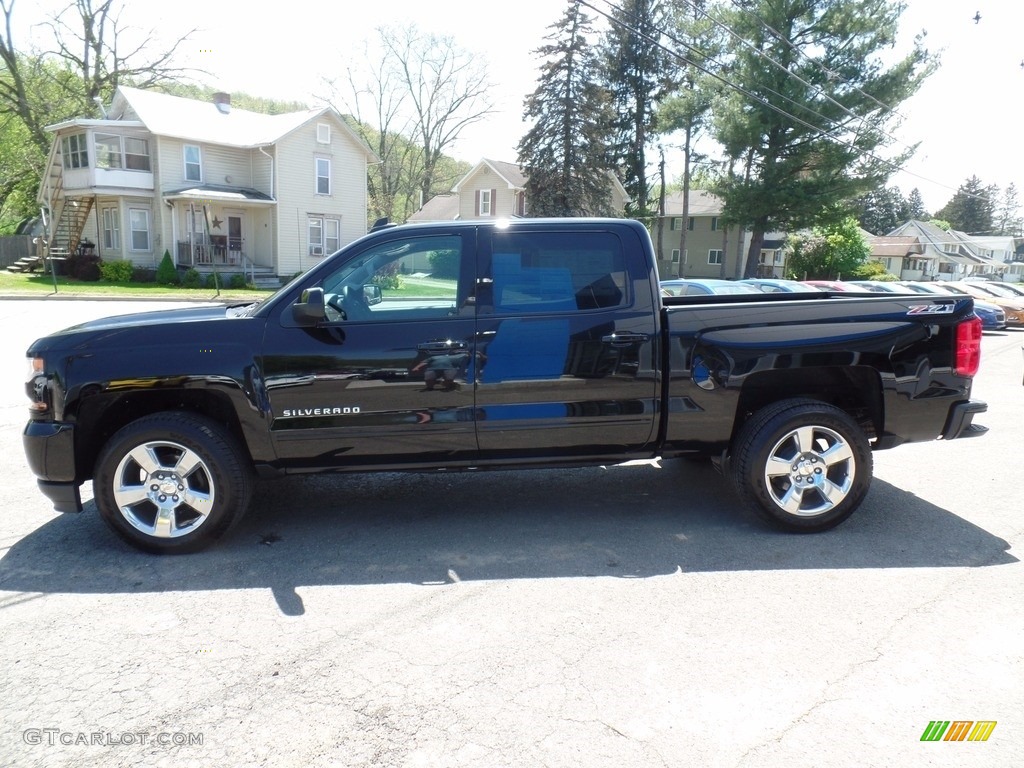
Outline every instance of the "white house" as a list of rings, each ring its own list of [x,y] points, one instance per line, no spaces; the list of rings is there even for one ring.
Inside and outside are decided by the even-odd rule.
[[[126,260],[140,266],[155,267],[166,250],[179,266],[288,277],[367,232],[367,167],[378,158],[332,108],[319,108],[278,115],[260,114],[232,108],[228,94],[217,94],[211,103],[121,86],[101,119],[79,118],[47,127],[54,137],[38,199],[50,218],[50,255],[72,253],[82,242],[91,241],[104,261]]]

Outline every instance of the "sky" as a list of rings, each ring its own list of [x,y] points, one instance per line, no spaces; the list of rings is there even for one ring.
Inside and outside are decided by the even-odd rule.
[[[483,121],[466,129],[448,154],[472,163],[485,158],[515,162],[517,145],[527,126],[522,122],[523,100],[536,86],[538,60],[535,52],[565,8],[561,0],[517,0],[507,3],[481,3],[476,0],[388,0],[383,4],[294,0],[267,6],[238,0],[177,0],[173,3],[127,0],[121,21],[140,31],[151,29],[168,41],[197,28],[181,49],[181,63],[208,71],[201,81],[224,90],[316,104],[325,94],[324,78],[340,75],[379,26],[410,23],[423,31],[451,35],[459,46],[487,66],[494,112]],[[1024,84],[1024,3],[1017,0],[907,0],[896,52],[908,50],[914,35],[926,29],[925,46],[941,53],[941,67],[913,97],[898,108],[906,120],[893,134],[902,144],[921,143],[917,153],[890,182],[906,194],[917,187],[931,212],[943,206],[970,175],[1003,189],[1011,183],[1024,192],[1024,154],[1019,147],[1021,130],[1017,117]],[[31,25],[66,6],[71,0],[15,0],[13,34],[17,45],[29,41],[46,48],[49,36],[45,28]],[[600,8],[606,0],[592,0]]]

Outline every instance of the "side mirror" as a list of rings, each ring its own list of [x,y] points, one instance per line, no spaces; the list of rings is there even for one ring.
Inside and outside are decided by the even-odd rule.
[[[326,319],[324,292],[322,287],[313,287],[303,291],[298,301],[292,307],[293,318],[299,325],[308,326],[314,326]]]
[[[378,285],[372,284],[368,284],[363,287],[364,293],[368,306],[372,306],[381,303],[383,299],[382,294],[382,288]]]

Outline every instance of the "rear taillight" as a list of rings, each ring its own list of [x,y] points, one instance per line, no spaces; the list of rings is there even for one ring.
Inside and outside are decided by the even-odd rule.
[[[972,377],[977,373],[979,368],[982,330],[982,321],[974,315],[970,319],[960,322],[956,327],[955,356],[954,372],[958,375]]]

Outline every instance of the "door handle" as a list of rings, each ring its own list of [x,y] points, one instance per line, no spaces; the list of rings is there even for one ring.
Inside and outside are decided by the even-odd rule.
[[[630,333],[613,333],[602,337],[602,342],[610,344],[613,346],[628,346],[636,344],[645,343],[649,338],[646,334]]]

